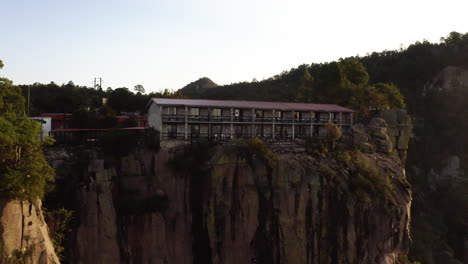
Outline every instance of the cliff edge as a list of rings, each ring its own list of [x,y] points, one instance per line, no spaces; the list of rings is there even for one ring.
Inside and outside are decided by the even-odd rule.
[[[117,165],[100,158],[91,158],[78,173],[81,185],[73,195],[80,224],[75,230],[69,253],[69,263],[226,263],[400,263],[408,250],[411,197],[411,189],[404,172],[404,158],[411,132],[409,118],[404,111],[394,111],[373,119],[366,125],[357,125],[333,148],[325,141],[312,141],[297,145],[283,146],[283,151],[277,152],[259,140],[234,141],[224,145],[203,144],[152,151],[142,148],[122,157]]]

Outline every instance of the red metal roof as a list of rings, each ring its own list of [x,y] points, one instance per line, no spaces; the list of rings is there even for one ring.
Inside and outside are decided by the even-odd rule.
[[[159,105],[191,106],[194,107],[222,107],[243,108],[266,109],[291,110],[308,111],[315,111],[338,112],[354,112],[354,110],[342,107],[337,105],[331,104],[315,104],[303,103],[281,102],[246,101],[220,100],[192,99],[180,99],[158,98],[153,98],[149,103],[155,103]]]
[[[72,116],[72,114],[66,113],[44,113],[39,116],[44,117],[50,117],[54,120],[70,120]]]
[[[50,131],[53,132],[67,132],[84,131],[100,131],[117,130],[142,130],[147,129],[144,127],[129,127],[125,128],[118,128],[100,129],[79,129],[75,128],[61,129],[57,129]]]

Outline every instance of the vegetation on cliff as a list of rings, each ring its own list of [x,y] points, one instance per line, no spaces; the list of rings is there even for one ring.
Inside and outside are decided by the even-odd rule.
[[[0,78],[0,195],[12,199],[26,199],[34,202],[39,198],[43,198],[47,185],[54,181],[54,171],[45,160],[41,149],[46,145],[53,142],[48,138],[43,141],[40,140],[41,128],[38,122],[32,120],[25,115],[25,99],[21,94],[21,90],[13,85],[12,81],[5,78]]]

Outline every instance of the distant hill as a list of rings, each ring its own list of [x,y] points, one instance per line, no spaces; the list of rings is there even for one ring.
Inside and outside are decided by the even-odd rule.
[[[186,96],[192,98],[197,98],[206,91],[212,88],[214,88],[218,87],[218,85],[210,79],[206,77],[202,77],[202,78],[188,84],[182,88],[180,90],[184,96]]]

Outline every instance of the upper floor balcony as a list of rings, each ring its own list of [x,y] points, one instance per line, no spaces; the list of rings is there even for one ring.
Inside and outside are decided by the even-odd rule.
[[[301,118],[293,117],[263,117],[241,116],[229,116],[225,115],[221,116],[203,115],[183,115],[179,114],[175,115],[167,114],[162,114],[162,122],[183,123],[187,122],[190,123],[251,123],[269,124],[273,123],[280,124],[324,124],[331,120],[334,124],[351,125],[351,118],[347,117],[342,117],[340,122],[340,119],[336,117],[331,119],[328,117]]]

